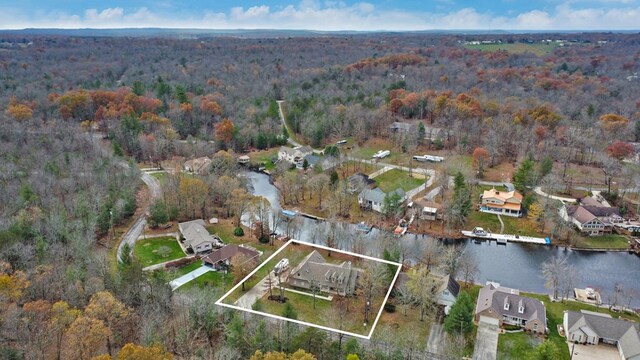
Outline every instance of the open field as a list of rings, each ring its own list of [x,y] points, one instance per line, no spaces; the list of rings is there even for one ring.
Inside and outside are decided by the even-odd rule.
[[[407,172],[400,170],[396,169],[392,169],[374,178],[378,187],[386,193],[393,191],[401,187],[404,191],[408,191],[417,187],[424,184],[424,179],[418,179],[410,176]]]
[[[491,44],[469,45],[464,46],[469,49],[479,50],[484,52],[501,51],[505,51],[516,54],[520,54],[528,52],[532,53],[538,56],[541,56],[553,51],[558,45],[554,43],[549,44],[543,43],[535,43],[531,44],[521,43],[505,43],[501,44]]]
[[[267,170],[271,170],[271,169],[275,168],[275,164],[272,161],[273,158],[277,159],[278,155],[279,147],[275,147],[277,148],[273,148],[265,150],[253,151],[247,154],[250,158],[252,162],[263,164]]]
[[[133,250],[133,254],[143,267],[181,258],[185,256],[185,255],[175,237],[162,237],[160,238],[155,238],[145,239],[137,241]]]

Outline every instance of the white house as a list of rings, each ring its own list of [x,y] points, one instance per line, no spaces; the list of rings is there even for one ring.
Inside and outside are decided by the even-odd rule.
[[[313,154],[313,150],[309,146],[305,146],[293,148],[282,146],[278,153],[278,159],[281,161],[286,161],[292,164],[296,164],[300,163],[301,165],[304,160],[305,156]]]

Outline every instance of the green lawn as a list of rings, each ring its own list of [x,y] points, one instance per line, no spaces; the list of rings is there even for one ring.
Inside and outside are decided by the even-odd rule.
[[[166,177],[166,173],[164,172],[157,172],[150,174],[150,175],[159,180],[161,180],[165,178]]]
[[[407,172],[397,169],[392,169],[374,178],[376,184],[380,189],[386,193],[393,191],[396,189],[401,188],[405,191],[408,191],[417,187],[424,184],[425,180],[411,177]]]
[[[464,46],[470,49],[480,50],[484,52],[489,52],[503,50],[511,53],[518,54],[530,52],[538,56],[541,56],[553,51],[558,45],[554,43],[549,44],[543,43],[525,44],[527,43],[514,43],[512,44],[505,43],[501,44],[491,44],[469,45]]]
[[[316,298],[316,309],[313,308],[313,297],[285,291],[285,296],[291,304],[296,312],[298,320],[321,325],[331,326],[331,324],[326,324],[326,320],[322,318],[329,310],[332,305],[331,301]],[[263,307],[262,312],[280,316],[282,316],[285,304],[275,301],[268,300],[268,292],[262,299]]]
[[[135,245],[133,253],[143,267],[181,258],[185,256],[185,255],[175,237],[163,237],[159,238],[151,238],[137,241]]]
[[[225,292],[229,290],[232,286],[233,279],[231,274],[227,274],[226,276],[221,272],[213,271],[209,271],[179,288],[179,291],[189,290],[189,289],[197,287],[199,288],[210,287],[215,287]],[[213,299],[211,300],[215,301],[218,299]]]
[[[541,343],[544,339],[525,332],[519,332],[517,333],[507,333],[499,335],[497,355],[497,359],[503,360],[520,359],[524,358],[523,354],[531,354],[535,351],[535,347]],[[567,348],[565,344],[563,348]]]
[[[575,246],[576,248],[599,249],[629,249],[628,239],[626,236],[613,234],[612,235],[594,236],[591,237],[587,236],[581,237],[576,241]]]
[[[175,269],[167,270],[169,273],[170,278],[175,279],[192,271],[193,271],[202,266],[202,260],[198,260],[188,265]]]

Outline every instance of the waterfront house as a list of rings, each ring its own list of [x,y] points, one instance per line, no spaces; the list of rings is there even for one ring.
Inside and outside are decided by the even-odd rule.
[[[522,217],[522,204],[523,196],[515,190],[511,191],[500,191],[493,188],[492,189],[484,191],[481,197],[481,202],[480,211],[490,213],[508,216],[517,217]]]
[[[601,343],[616,346],[621,359],[624,360],[636,360],[640,359],[640,324],[631,321],[613,318],[608,314],[594,312],[583,310],[579,312],[573,311],[564,311],[563,324],[566,339],[571,342],[577,343],[597,345]]]
[[[189,160],[184,163],[184,167],[185,171],[196,174],[201,175],[205,175],[209,173],[210,168],[212,160],[206,156],[198,158]]]
[[[502,287],[498,283],[488,282],[486,286],[480,289],[476,305],[474,320],[499,326],[508,325],[514,325],[526,330],[542,334],[546,333],[547,329],[546,316],[546,310],[544,305],[541,301],[520,295],[519,290],[510,288]]]
[[[460,291],[460,286],[453,276],[449,275],[443,275],[433,272],[429,274],[429,278],[432,282],[435,289],[435,295],[436,303],[441,306],[445,314],[449,313],[451,307],[455,302]],[[409,278],[408,274],[405,272],[401,272],[398,276],[392,288],[397,291],[401,286],[405,286]]]
[[[362,270],[353,267],[350,261],[345,261],[339,264],[328,263],[318,251],[314,250],[297,266],[291,272],[287,283],[291,286],[307,290],[311,290],[314,285],[321,291],[327,293],[333,293],[345,296],[349,296],[353,295],[356,289],[358,279]]]
[[[377,212],[382,213],[384,209],[383,208],[384,200],[387,195],[398,194],[400,197],[403,203],[406,199],[406,194],[403,189],[399,188],[387,194],[377,187],[373,189],[365,189],[359,194],[358,198],[358,202],[361,208],[368,210],[372,210]]]
[[[594,236],[612,233],[613,227],[617,224],[622,224],[624,221],[620,214],[619,209],[612,207],[601,206],[565,205],[560,208],[559,213],[564,220],[575,225],[580,232],[585,235]]]
[[[291,164],[298,165],[299,162],[301,167],[305,157],[305,156],[313,154],[313,150],[308,146],[304,146],[293,148],[283,146],[279,149],[278,156],[279,161],[285,161]]]
[[[186,247],[191,249],[196,254],[207,252],[215,248],[218,248],[224,246],[221,240],[209,234],[205,227],[205,222],[201,218],[196,220],[179,223],[179,231],[182,237],[182,241]]]

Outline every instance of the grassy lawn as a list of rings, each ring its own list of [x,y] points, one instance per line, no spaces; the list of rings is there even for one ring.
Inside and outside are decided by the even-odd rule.
[[[133,253],[143,267],[181,258],[185,256],[185,255],[175,237],[163,237],[159,238],[153,238],[137,241],[135,245]]]
[[[285,291],[285,296],[286,296],[296,312],[298,320],[318,324],[326,324],[326,320],[322,319],[332,306],[332,302],[324,299],[316,298],[316,308],[313,307],[313,297]],[[268,293],[261,299],[264,306],[262,311],[270,314],[282,316],[285,304],[275,301],[268,300]]]
[[[210,234],[216,234],[227,244],[235,244],[239,245],[244,244],[251,246],[263,252],[263,257],[267,257],[274,252],[277,248],[276,246],[272,246],[268,244],[262,244],[254,237],[249,237],[249,229],[243,225],[245,236],[238,237],[233,234],[235,227],[230,219],[219,219],[219,223],[214,225],[209,225],[205,227]]]
[[[275,164],[272,161],[273,158],[277,158],[278,154],[279,148],[274,148],[270,149],[257,151],[254,151],[247,154],[250,158],[252,162],[263,164],[267,170],[271,170],[275,168]]]
[[[579,237],[576,241],[574,246],[577,248],[598,249],[629,249],[628,239],[626,236],[614,234],[609,235],[598,236],[588,237],[590,236]]]
[[[224,291],[227,291],[231,288],[233,279],[231,274],[224,275],[223,273],[219,272],[209,271],[179,288],[178,291],[182,291],[197,287],[199,288],[210,287],[215,287],[219,288]],[[212,299],[212,301],[216,301],[218,299]]]
[[[169,273],[170,278],[175,279],[188,273],[193,271],[202,266],[202,261],[198,260],[188,265],[175,269],[167,270]]]
[[[491,44],[469,45],[465,45],[466,48],[489,52],[503,50],[511,53],[518,54],[530,52],[538,56],[541,56],[553,51],[558,45],[554,43],[549,44],[543,43],[525,44],[527,43],[518,43],[508,44],[505,43],[501,44]]]
[[[159,180],[160,181],[165,178],[167,174],[164,172],[157,172],[150,174],[153,177]]]
[[[374,178],[377,186],[381,188],[385,192],[389,192],[393,191],[398,188],[402,188],[405,192],[418,187],[424,183],[424,179],[419,179],[411,177],[407,172],[397,169],[392,169]]]
[[[516,333],[507,333],[499,335],[497,354],[497,359],[509,360],[512,359],[519,359],[523,358],[523,354],[530,354],[535,351],[535,347],[544,341],[542,338],[525,332],[520,332]],[[567,348],[565,344],[563,348]]]

